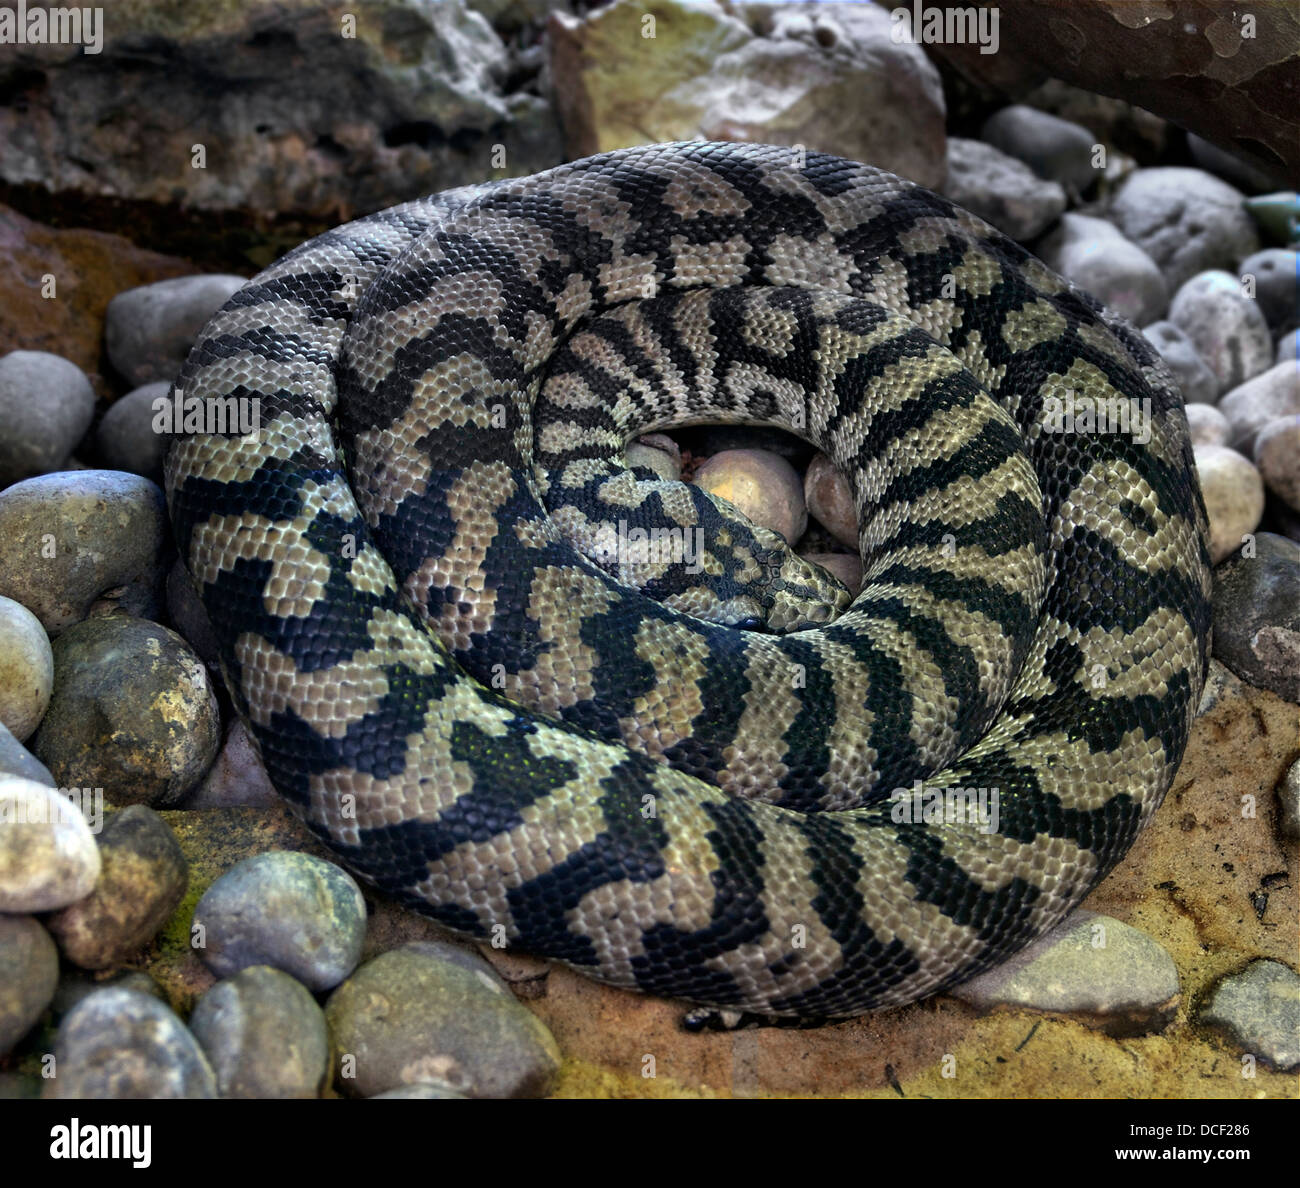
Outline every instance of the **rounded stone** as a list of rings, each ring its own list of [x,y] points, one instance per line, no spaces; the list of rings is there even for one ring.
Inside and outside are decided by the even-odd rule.
[[[1195,445],[1194,451],[1195,462],[1210,523],[1210,550],[1212,562],[1216,564],[1241,547],[1244,536],[1253,532],[1262,517],[1265,499],[1262,478],[1253,464],[1235,450],[1223,446]]]
[[[1275,419],[1267,423],[1256,436],[1253,453],[1254,459],[1267,488],[1294,510],[1300,513],[1300,415]]]
[[[101,871],[101,858],[90,826],[74,802],[51,787],[19,777],[0,775],[0,912],[22,913],[54,910],[80,900],[92,891]]]
[[[267,774],[247,728],[238,717],[230,723],[220,754],[198,787],[185,801],[184,809],[227,808],[237,806],[271,807],[279,803],[279,797]]]
[[[755,450],[730,450],[714,455],[698,468],[693,480],[696,485],[731,503],[754,523],[778,533],[790,544],[796,542],[806,529],[807,515],[801,482],[793,467],[782,457]]]
[[[45,712],[51,696],[54,676],[53,655],[47,635],[39,620],[24,605],[0,595],[0,721],[20,743],[33,733]]]
[[[1279,829],[1283,837],[1293,841],[1300,840],[1300,759],[1297,759],[1290,767],[1278,789],[1279,807]]]
[[[139,804],[109,815],[99,840],[102,873],[94,889],[87,897],[48,918],[47,925],[65,956],[83,969],[96,970],[111,968],[131,956],[158,934],[183,897],[188,884],[188,864],[170,827],[152,810]]]
[[[1152,342],[1177,381],[1186,404],[1214,404],[1219,394],[1218,380],[1200,356],[1190,338],[1173,322],[1162,320],[1145,327],[1143,333]]]
[[[1039,246],[1038,253],[1046,264],[1136,325],[1144,325],[1161,317],[1169,305],[1169,294],[1164,277],[1152,259],[1105,220],[1066,212],[1055,230]]]
[[[827,455],[818,453],[809,465],[804,477],[804,492],[809,513],[820,523],[842,544],[855,550],[859,547],[857,514],[848,480]]]
[[[85,618],[98,599],[111,596],[115,605],[146,618],[158,614],[163,577],[161,555],[170,535],[163,492],[147,478],[114,471],[88,470],[44,475],[17,483],[0,493],[0,593],[23,604],[34,613],[51,637]]]
[[[1080,193],[1088,189],[1102,172],[1093,165],[1095,137],[1088,129],[1078,124],[1025,105],[1015,104],[1000,109],[987,118],[981,130],[981,139],[1007,154],[1026,162],[1038,176],[1056,181]]]
[[[494,978],[404,946],[369,961],[331,995],[325,1010],[345,1074],[338,1079],[339,1088],[348,1095],[370,1096],[411,1085],[433,1082],[445,1084],[470,1097],[544,1097],[560,1066],[560,1053],[550,1032]]]
[[[123,291],[110,300],[105,317],[105,342],[109,359],[116,371],[135,387],[158,381],[170,381],[176,376],[200,330],[228,299],[247,284],[247,278],[222,273],[174,278]]]
[[[1216,986],[1201,1016],[1203,1022],[1223,1032],[1241,1051],[1257,1055],[1277,1070],[1288,1071],[1300,1066],[1300,977],[1286,965],[1273,960],[1255,960],[1240,973],[1225,978]]]
[[[0,1056],[7,1054],[32,1028],[53,999],[58,980],[58,957],[54,944],[47,932],[34,917],[22,915],[0,915]]]
[[[216,1080],[201,1047],[168,1006],[152,996],[123,988],[113,987],[90,993],[64,1018],[57,1033],[54,1064],[55,1076],[45,1083],[43,1096],[50,1099],[96,1099],[107,1100],[216,1098]]]
[[[1239,272],[1243,278],[1252,278],[1255,288],[1255,297],[1270,326],[1276,329],[1292,326],[1300,319],[1300,292],[1297,287],[1300,276],[1300,254],[1295,250],[1279,248],[1267,248],[1241,261]]]
[[[1285,334],[1278,340],[1275,360],[1277,364],[1287,363],[1294,367],[1300,364],[1300,329],[1296,329]]]
[[[942,192],[957,204],[984,219],[1012,238],[1023,241],[1033,238],[1053,223],[1065,209],[1067,202],[1065,191],[1057,182],[1040,178],[1023,162],[982,141],[949,136],[947,142],[947,180]]]
[[[89,427],[94,414],[95,396],[89,380],[79,367],[61,356],[41,351],[18,350],[0,357],[0,473],[0,487],[62,467]]]
[[[318,1098],[329,1078],[330,1044],[324,1013],[303,984],[277,969],[261,965],[248,967],[210,988],[196,1004],[188,1025],[203,1048],[214,1071],[222,1098]]]
[[[862,583],[862,564],[857,555],[846,553],[830,553],[811,552],[801,554],[805,559],[822,567],[843,584],[852,596],[856,596],[860,591]]]
[[[30,747],[61,784],[102,787],[111,804],[143,803],[161,807],[178,803],[201,779],[217,755],[221,729],[216,699],[205,666],[179,635],[153,622],[117,613],[84,621],[68,629],[54,642],[55,694]]]
[[[1187,403],[1185,410],[1193,445],[1207,445],[1226,446],[1230,436],[1230,425],[1226,417],[1213,404],[1197,403]]]
[[[17,740],[9,730],[0,722],[0,775],[18,776],[53,788],[57,785],[48,769]]]
[[[154,428],[155,400],[167,398],[170,385],[168,381],[159,381],[137,388],[116,400],[107,410],[96,429],[95,447],[99,460],[106,468],[134,473],[161,483],[164,457],[170,440],[168,435],[156,432]]]
[[[1213,600],[1213,654],[1237,675],[1252,685],[1270,690],[1289,701],[1300,702],[1300,572],[1300,544],[1272,533],[1262,532],[1254,536],[1252,556],[1243,551],[1215,569]]]
[[[219,977],[228,977],[249,966],[267,964],[288,973],[316,993],[333,988],[355,969],[360,959],[366,924],[366,904],[357,883],[342,869],[315,856],[287,851],[272,851],[243,860],[215,881],[198,902],[193,919],[199,955]]]
[[[1244,295],[1240,279],[1222,271],[1208,271],[1189,279],[1175,294],[1169,309],[1169,320],[1182,329],[1216,378],[1219,393],[1227,392],[1269,368],[1273,358],[1273,347],[1267,324],[1257,302]]]
[[[1233,446],[1248,454],[1253,454],[1257,433],[1276,419],[1300,416],[1300,370],[1295,365],[1283,363],[1273,367],[1229,392],[1219,402],[1218,406],[1230,422]]]

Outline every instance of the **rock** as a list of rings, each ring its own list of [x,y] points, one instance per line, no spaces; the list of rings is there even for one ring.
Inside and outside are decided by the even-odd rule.
[[[1289,1071],[1300,1065],[1300,979],[1293,970],[1277,961],[1260,960],[1252,962],[1239,974],[1225,978],[1219,983],[1201,1014],[1201,1021],[1225,1033],[1240,1051],[1257,1056],[1276,1069]]]
[[[1225,416],[1214,405],[1203,403],[1188,403],[1185,408],[1193,445],[1205,445],[1226,446],[1230,435],[1230,425]]]
[[[1294,326],[1300,317],[1300,293],[1297,288],[1300,275],[1300,252],[1278,248],[1268,248],[1243,260],[1238,271],[1243,278],[1254,277],[1255,297],[1270,327],[1276,330]]]
[[[48,918],[47,925],[65,956],[81,968],[98,971],[118,965],[154,938],[183,898],[188,884],[188,865],[172,832],[155,812],[141,805],[133,805],[108,817],[99,841],[102,872],[92,894]]]
[[[51,474],[28,479],[0,492],[0,593],[23,604],[36,615],[51,637],[84,618],[98,599],[111,597],[122,608],[146,618],[158,614],[162,579],[161,554],[170,537],[163,494],[157,485],[139,476],[109,471],[89,470]]]
[[[158,381],[135,389],[112,404],[102,419],[96,431],[95,446],[99,460],[106,468],[139,474],[161,484],[163,462],[169,441],[169,436],[153,432],[154,400],[167,397],[170,386],[169,381]]]
[[[1273,346],[1264,317],[1255,301],[1244,295],[1240,280],[1225,272],[1213,271],[1198,274],[1180,288],[1170,304],[1169,319],[1184,331],[1217,380],[1219,394],[1224,393],[1268,369],[1273,355]]]
[[[1268,240],[1288,244],[1293,248],[1300,237],[1300,192],[1290,190],[1255,196],[1245,199],[1244,207]]]
[[[1186,138],[1188,148],[1193,159],[1199,167],[1214,174],[1247,191],[1257,192],[1269,189],[1272,184],[1268,174],[1235,155],[1224,150],[1194,132],[1188,132]]]
[[[266,964],[292,975],[314,992],[332,989],[355,969],[360,958],[366,923],[366,904],[354,879],[339,867],[313,856],[285,851],[274,851],[243,860],[209,886],[194,911],[195,946],[206,964],[220,977],[228,977],[249,966]]]
[[[1216,564],[1241,546],[1244,536],[1254,531],[1263,513],[1264,493],[1262,479],[1253,464],[1235,450],[1223,446],[1195,445],[1194,451],[1195,462],[1210,523],[1210,550],[1212,562]]]
[[[66,966],[59,980],[51,1006],[52,1011],[56,1018],[60,1018],[71,1012],[86,997],[103,989],[112,988],[127,990],[155,998],[166,1005],[168,1000],[164,991],[148,974],[140,970],[124,969],[104,977],[91,974],[72,966]]]
[[[1300,329],[1296,329],[1282,336],[1278,341],[1275,359],[1277,363],[1288,363],[1295,367],[1300,360]]]
[[[1265,424],[1256,437],[1253,452],[1254,461],[1267,487],[1294,510],[1300,513],[1300,417],[1290,416],[1275,419]]]
[[[827,570],[848,589],[855,598],[862,586],[862,563],[856,554],[840,553],[807,552],[800,555]]]
[[[804,492],[809,512],[841,543],[855,550],[859,547],[857,513],[848,481],[827,455],[818,453],[813,459],[804,475]]]
[[[548,1030],[501,985],[482,971],[472,971],[403,946],[369,961],[331,995],[325,1010],[343,1069],[338,1088],[350,1095],[370,1096],[404,1086],[433,1081],[442,1082],[471,1097],[544,1097],[560,1065],[560,1053]]]
[[[48,638],[38,619],[20,603],[0,595],[0,721],[18,741],[25,741],[37,727],[49,703],[53,681],[53,657]]]
[[[1254,540],[1255,556],[1237,555],[1215,569],[1213,604],[1213,654],[1251,685],[1270,690],[1289,701],[1300,702],[1300,553],[1300,544],[1271,533],[1260,532]]]
[[[1141,168],[1123,182],[1111,202],[1109,216],[1126,236],[1144,250],[1160,268],[1172,293],[1198,273],[1214,269],[1233,269],[1238,261],[1258,250],[1259,242],[1252,220],[1242,207],[1243,195],[1237,189],[1201,170],[1181,167]]]
[[[1101,173],[1093,163],[1095,137],[1087,128],[1024,105],[1017,104],[1000,109],[986,120],[981,131],[981,138],[1001,151],[1026,163],[1039,176],[1059,183],[1077,193],[1085,192]]]
[[[50,911],[76,902],[91,892],[101,871],[101,860],[90,825],[72,800],[51,788],[20,777],[0,775],[0,912],[19,913]]]
[[[166,598],[168,615],[175,628],[212,670],[218,673],[220,648],[206,610],[197,594],[192,580],[182,561],[178,559],[169,570],[166,582]]]
[[[1278,788],[1279,806],[1279,828],[1282,835],[1291,840],[1300,839],[1300,758],[1291,765],[1283,782]]]
[[[216,1076],[219,1093],[222,1098],[318,1098],[329,1077],[330,1047],[324,1013],[304,986],[283,972],[265,965],[247,967],[208,990],[194,1007],[189,1027],[205,1052]]]
[[[1188,336],[1172,322],[1163,320],[1144,327],[1143,333],[1156,348],[1176,379],[1186,404],[1214,404],[1219,394],[1218,380],[1206,365]]]
[[[95,393],[83,371],[68,359],[42,351],[14,350],[0,358],[0,422],[6,431],[0,437],[0,487],[62,467],[89,427],[94,413]]]
[[[7,775],[17,776],[53,788],[56,784],[48,769],[34,756],[0,723],[0,776]]]
[[[781,534],[788,543],[794,543],[802,536],[808,522],[801,481],[793,467],[781,457],[757,451],[733,450],[714,455],[698,468],[693,479],[694,484],[733,504],[756,524]]]
[[[1088,911],[1075,911],[1063,923],[1000,966],[952,990],[952,995],[982,1010],[1008,1006],[1069,1013],[1113,1035],[1134,1035],[1161,1029],[1174,1018],[1179,992],[1178,972],[1170,955],[1150,936],[1119,921]]]
[[[212,1098],[217,1095],[215,1077],[199,1045],[172,1011],[154,997],[127,989],[109,987],[86,996],[60,1023],[55,1046],[55,1076],[45,1083],[43,1096],[48,1099],[94,1098],[102,1100]]]
[[[0,342],[32,351],[51,351],[80,368],[101,398],[115,395],[114,386],[99,372],[103,362],[103,318],[110,298],[122,288],[140,285],[195,270],[187,261],[142,249],[122,236],[87,230],[55,228],[29,220],[7,206],[0,205],[0,274],[8,278],[0,310]],[[13,107],[0,107],[0,122],[13,115]]]
[[[371,1099],[467,1099],[466,1095],[458,1092],[442,1083],[420,1083],[404,1086],[373,1095]]]
[[[1249,454],[1253,454],[1257,436],[1262,429],[1276,419],[1300,416],[1300,371],[1294,364],[1280,363],[1235,388],[1222,397],[1218,406],[1230,422],[1234,446]]]
[[[942,192],[953,201],[984,219],[1014,239],[1024,241],[1033,238],[1053,223],[1066,208],[1066,194],[1058,182],[1041,179],[1024,163],[979,140],[949,137],[947,143],[947,180]]]
[[[680,452],[671,438],[661,434],[657,434],[629,444],[625,451],[628,466],[648,468],[664,481],[679,481],[681,477],[681,461]],[[650,444],[653,437],[654,444]]]
[[[230,723],[221,752],[197,789],[185,802],[185,809],[206,809],[240,805],[267,806],[276,804],[278,797],[244,724],[237,718]]]
[[[110,301],[106,314],[105,339],[107,352],[114,369],[134,388],[175,379],[196,337],[210,318],[231,296],[247,284],[247,278],[238,275],[204,274],[172,279],[121,292]]]
[[[104,789],[111,804],[177,804],[201,779],[217,755],[221,728],[216,700],[206,668],[179,635],[153,622],[116,613],[80,622],[66,631],[54,643],[55,692],[41,726],[32,739],[32,750],[61,784],[87,783]]]
[[[0,1056],[6,1055],[33,1027],[53,998],[58,979],[58,959],[55,947],[47,932],[34,917],[23,915],[0,915]]]
[[[890,14],[871,5],[806,6],[768,9],[752,14],[765,35],[759,35],[712,0],[620,0],[579,17],[553,11],[547,31],[551,74],[569,158],[652,141],[727,139],[804,146],[877,165],[936,189],[944,180],[944,102],[940,77],[920,46],[893,41]]]
[[[161,10],[150,4],[115,6],[113,19],[105,22],[102,53],[50,52],[44,47],[12,46],[5,52],[17,98],[0,109],[0,181],[38,184],[48,190],[190,210],[243,210],[266,215],[293,212],[337,223],[340,210],[369,211],[456,185],[484,180],[494,170],[521,176],[561,162],[562,150],[551,107],[536,94],[504,91],[512,68],[507,48],[485,18],[458,1],[378,0],[353,13],[323,7],[312,0],[261,0],[203,12],[184,6]],[[206,146],[206,158],[196,156],[194,145]]]
[[[1165,312],[1169,299],[1164,279],[1158,267],[1144,251],[1127,239],[1108,221],[1066,212],[1058,226],[1039,247],[1039,255],[1051,267],[1135,324],[1142,325],[1152,322]]]

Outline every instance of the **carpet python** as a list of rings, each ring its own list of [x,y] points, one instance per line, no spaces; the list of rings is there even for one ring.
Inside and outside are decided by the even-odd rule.
[[[598,980],[702,1004],[775,1016],[839,1018],[942,991],[996,964],[1060,921],[1119,861],[1162,800],[1181,758],[1203,680],[1209,622],[1207,528],[1179,393],[1152,348],[1137,332],[981,220],[927,190],[871,166],[786,147],[695,142],[631,148],[398,206],[319,235],[260,273],[209,322],[172,394],[201,417],[170,445],[165,483],[180,552],[212,620],[227,685],[277,789],[348,866],[383,891],[463,934],[557,959]],[[625,464],[624,444],[648,430],[701,421],[778,425],[816,444],[851,481],[865,577],[857,598],[722,501]],[[213,416],[252,403],[257,430],[214,427]]]

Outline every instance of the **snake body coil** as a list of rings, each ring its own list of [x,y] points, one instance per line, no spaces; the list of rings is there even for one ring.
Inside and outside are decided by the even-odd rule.
[[[196,432],[172,444],[166,484],[179,547],[219,636],[225,678],[277,788],[345,862],[380,888],[459,931],[559,959],[600,980],[702,1003],[778,1015],[841,1017],[939,992],[998,962],[1059,921],[1118,862],[1165,795],[1182,754],[1202,683],[1208,622],[1206,527],[1179,394],[1139,334],[983,222],[928,191],[864,164],[771,146],[689,143],[631,149],[390,209],[312,239],[254,279],[210,322],[177,383],[178,394],[210,411],[257,400],[258,433]],[[698,490],[624,468],[623,443],[649,428],[704,419],[781,425],[816,443],[849,476],[860,515],[864,591],[852,602],[823,574]],[[946,812],[980,797],[986,816]]]

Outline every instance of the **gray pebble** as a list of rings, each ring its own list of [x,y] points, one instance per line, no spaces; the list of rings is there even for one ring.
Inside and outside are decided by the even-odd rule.
[[[1256,960],[1240,973],[1223,979],[1217,986],[1201,1015],[1202,1022],[1224,1032],[1241,1051],[1257,1056],[1278,1070],[1288,1071],[1300,1065],[1300,977],[1286,965],[1272,960]]]
[[[53,656],[48,637],[39,621],[24,605],[0,595],[0,722],[21,742],[30,737],[47,709],[53,687]]]
[[[96,430],[95,447],[99,459],[106,468],[134,473],[161,483],[163,462],[170,436],[154,431],[154,400],[167,397],[170,385],[169,381],[159,381],[137,388],[116,400],[105,413]]]
[[[1256,301],[1244,295],[1239,278],[1222,271],[1208,271],[1189,279],[1175,294],[1169,308],[1169,319],[1184,331],[1217,380],[1219,394],[1226,392],[1268,369],[1273,357],[1273,348],[1266,321]]]
[[[167,1005],[167,999],[163,989],[143,970],[125,969],[105,977],[91,974],[72,966],[64,966],[51,1006],[52,1012],[60,1018],[70,1012],[84,999],[90,995],[106,988],[117,988],[144,994],[153,997]]]
[[[1125,235],[1145,251],[1161,269],[1172,293],[1197,273],[1212,269],[1233,269],[1238,261],[1258,250],[1259,241],[1254,222],[1243,207],[1243,194],[1227,183],[1199,169],[1180,167],[1158,167],[1137,170],[1122,183],[1111,203],[1109,215]]]
[[[1231,423],[1233,447],[1249,455],[1253,453],[1257,435],[1268,424],[1280,418],[1300,416],[1300,370],[1293,364],[1276,364],[1228,392],[1217,405]]]
[[[425,1082],[400,1087],[372,1095],[372,1099],[454,1099],[467,1100],[466,1095],[456,1091],[444,1082],[434,1083]]]
[[[1300,759],[1297,759],[1290,767],[1278,789],[1280,812],[1279,826],[1281,834],[1285,837],[1292,840],[1300,839]]]
[[[56,782],[46,767],[19,742],[4,726],[0,723],[0,775],[13,775],[55,788]]]
[[[985,120],[980,138],[1001,151],[1026,163],[1038,176],[1058,182],[1077,193],[1086,191],[1101,173],[1093,164],[1095,137],[1087,128],[1034,108],[1018,104],[1002,108]]]
[[[404,946],[369,961],[332,994],[325,1009],[340,1061],[339,1088],[347,1094],[366,1097],[418,1083],[442,1082],[471,1097],[543,1097],[560,1067],[560,1053],[548,1029],[492,977],[480,970],[473,971]]]
[[[196,946],[205,963],[220,977],[227,977],[249,966],[266,964],[289,973],[315,992],[333,988],[359,964],[367,917],[364,899],[354,879],[340,868],[315,856],[287,851],[273,851],[245,859],[215,881],[200,899],[195,911]]]
[[[40,727],[31,740],[31,749],[62,785],[101,787],[110,803],[118,805],[133,803],[168,806],[178,803],[202,778],[216,756],[221,735],[217,704],[207,669],[178,634],[147,620],[116,613],[76,623],[54,641],[55,691]]]
[[[114,471],[89,470],[46,475],[26,480],[0,492],[0,593],[23,604],[36,615],[51,637],[84,618],[98,599],[110,594],[115,604],[142,617],[156,616],[161,605],[161,554],[170,536],[163,493],[156,484],[142,477]]]
[[[951,200],[987,221],[1012,238],[1023,241],[1038,235],[1062,214],[1066,206],[1066,195],[1059,183],[1040,178],[1023,162],[980,140],[949,137],[947,143],[947,182],[943,191]]]
[[[0,915],[0,1056],[7,1054],[33,1027],[53,998],[58,979],[58,962],[57,951],[48,933],[34,917],[22,915]]]
[[[230,275],[210,274],[175,278],[120,292],[108,304],[105,323],[105,339],[109,359],[118,373],[135,387],[158,381],[174,380],[199,331],[224,303],[248,282],[246,278]]]
[[[55,1045],[55,1076],[45,1083],[44,1096],[51,1099],[92,1098],[114,1100],[194,1098],[217,1097],[215,1076],[200,1046],[168,1006],[151,996],[115,986],[87,995],[61,1022]]]
[[[95,396],[89,380],[81,369],[68,360],[48,352],[19,350],[0,357],[0,445],[0,487],[62,467],[89,427],[94,414]]]
[[[179,558],[170,568],[166,581],[166,596],[167,610],[174,627],[211,669],[218,672],[220,648],[205,607],[200,600],[190,576]]]
[[[1230,436],[1230,425],[1226,417],[1213,404],[1203,403],[1187,403],[1185,410],[1193,445],[1210,445],[1225,446]]]
[[[1283,335],[1278,341],[1275,362],[1279,364],[1288,363],[1294,367],[1300,362],[1300,328]]]
[[[1168,290],[1159,268],[1143,250],[1128,240],[1111,224],[1105,220],[1067,212],[1062,217],[1059,225],[1039,247],[1039,254],[1048,265],[1127,319],[1138,325],[1147,324],[1162,316],[1169,303]]]
[[[1087,911],[1076,911],[1057,927],[1000,966],[954,989],[952,995],[984,1011],[1002,1005],[1073,1014],[1113,1035],[1133,1035],[1163,1028],[1175,1015],[1179,985],[1177,970],[1170,955],[1150,936],[1119,921]]]
[[[1300,514],[1300,416],[1287,416],[1268,422],[1259,432],[1254,441],[1253,457],[1267,488],[1292,509]]]
[[[1187,404],[1213,404],[1219,396],[1218,381],[1199,354],[1191,340],[1178,326],[1166,319],[1144,327],[1143,333],[1155,347],[1173,374]]]
[[[1269,325],[1275,330],[1285,329],[1295,325],[1299,317],[1297,284],[1300,267],[1300,252],[1280,248],[1268,248],[1249,257],[1242,262],[1238,271],[1241,277],[1254,277],[1256,299]]]
[[[91,892],[101,871],[101,859],[90,825],[74,803],[55,789],[15,776],[0,776],[0,912],[22,913],[48,911],[74,903]]]
[[[188,864],[170,827],[152,810],[142,805],[134,805],[108,816],[99,840],[102,873],[91,895],[49,917],[46,923],[64,955],[77,966],[92,970],[107,969],[121,963],[156,937],[183,897],[188,885]]]
[[[329,1077],[330,1047],[324,1013],[304,985],[279,970],[264,965],[248,967],[210,988],[195,1006],[188,1025],[203,1048],[216,1075],[219,1092],[223,1098],[318,1098]]]
[[[257,753],[244,723],[237,718],[232,720],[219,755],[199,786],[185,801],[185,809],[202,809],[250,806],[270,807],[279,803],[279,798]]]
[[[1229,447],[1195,443],[1193,450],[1195,465],[1209,522],[1210,534],[1209,547],[1212,564],[1217,564],[1242,547],[1244,540],[1258,528],[1265,507],[1265,492],[1262,478],[1251,460]]]
[[[1234,555],[1215,569],[1213,600],[1213,654],[1249,684],[1273,691],[1291,702],[1300,702],[1300,544],[1269,532],[1260,532],[1254,539],[1255,556]]]

